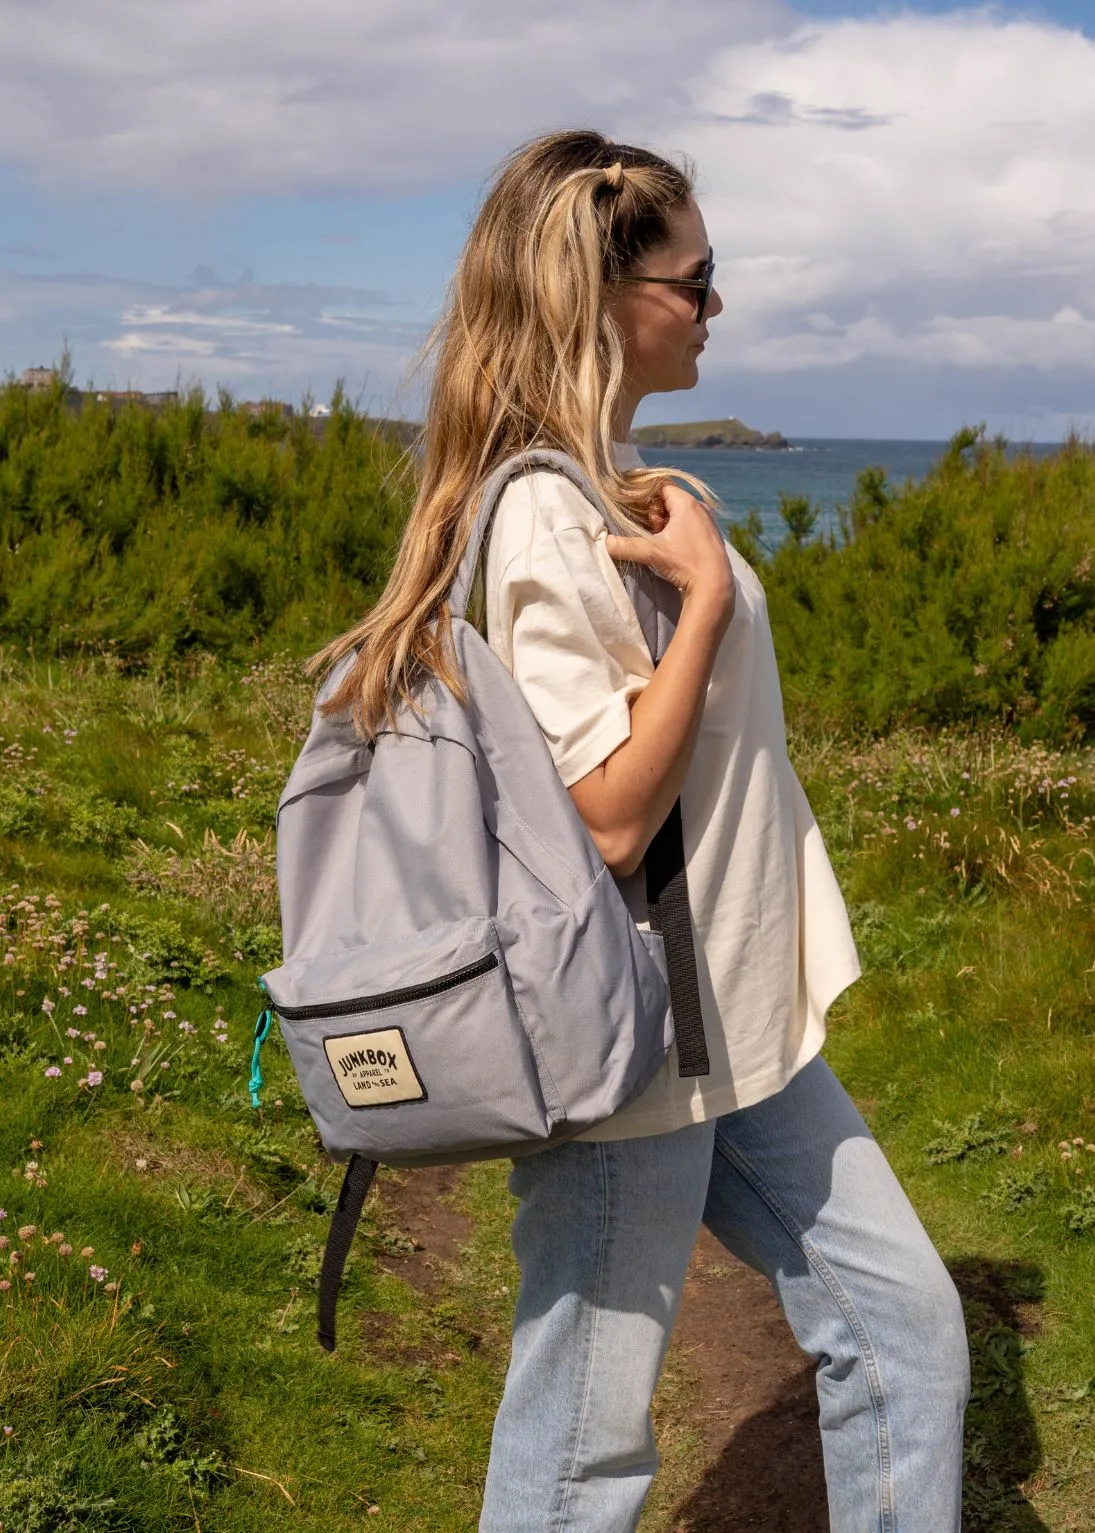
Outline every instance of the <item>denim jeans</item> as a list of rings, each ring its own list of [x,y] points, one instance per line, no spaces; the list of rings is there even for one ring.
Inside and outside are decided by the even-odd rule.
[[[832,1533],[952,1533],[960,1527],[962,1418],[970,1383],[962,1309],[948,1274],[861,1116],[820,1056],[800,1071],[782,1092],[760,1104],[664,1135],[610,1142],[574,1142],[515,1163],[509,1186],[520,1201],[512,1236],[521,1271],[510,1366],[495,1426],[479,1533],[627,1533],[635,1528],[658,1462],[648,1408],[674,1324],[688,1261],[701,1220],[725,1247],[769,1279],[800,1347],[815,1361],[821,1432]]]

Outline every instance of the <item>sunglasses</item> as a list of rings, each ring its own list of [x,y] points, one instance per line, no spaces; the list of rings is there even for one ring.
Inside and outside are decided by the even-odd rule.
[[[709,247],[708,259],[703,269],[702,277],[688,278],[630,275],[617,277],[620,282],[639,282],[671,285],[698,293],[696,320],[697,324],[702,321],[712,288],[715,265],[712,251]]]

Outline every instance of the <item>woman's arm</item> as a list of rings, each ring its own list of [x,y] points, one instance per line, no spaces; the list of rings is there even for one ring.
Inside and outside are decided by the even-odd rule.
[[[675,634],[649,683],[631,706],[631,735],[598,766],[569,787],[572,799],[611,872],[624,877],[639,866],[650,842],[678,796],[694,749],[716,652],[733,614],[736,588],[724,545],[710,512],[690,494],[672,485],[663,490],[664,511],[651,518],[656,534],[650,539],[609,536],[606,547],[612,558],[647,565],[674,584],[682,593],[682,609]]]

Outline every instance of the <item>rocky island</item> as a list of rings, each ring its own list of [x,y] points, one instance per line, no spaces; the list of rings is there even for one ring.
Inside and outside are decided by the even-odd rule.
[[[656,448],[709,448],[780,450],[789,448],[787,440],[778,432],[763,433],[747,426],[732,417],[722,420],[642,427],[632,431],[632,440],[638,446]]]

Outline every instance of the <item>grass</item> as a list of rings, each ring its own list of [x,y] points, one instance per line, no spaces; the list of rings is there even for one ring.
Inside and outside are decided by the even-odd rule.
[[[0,1428],[0,1523],[12,1530],[258,1530],[275,1518],[300,1529],[474,1529],[506,1349],[514,1282],[503,1166],[469,1167],[459,1192],[472,1234],[429,1296],[385,1271],[379,1259],[402,1239],[383,1203],[372,1203],[347,1271],[338,1352],[325,1355],[313,1339],[317,1263],[341,1173],[325,1160],[280,1043],[267,1046],[265,1108],[256,1115],[245,1092],[256,975],[278,955],[271,819],[276,797],[307,723],[309,689],[285,656],[231,666],[201,654],[132,675],[107,657],[33,662],[0,656],[0,1190],[1,1220]],[[974,1530],[1082,1530],[1095,1494],[1095,1313],[1095,1097],[1091,990],[1095,984],[1095,780],[1090,751],[1061,752],[999,732],[899,731],[879,742],[803,733],[792,746],[850,904],[866,972],[832,1013],[829,1058],[866,1113],[966,1296],[977,1384],[968,1424],[967,1526]],[[665,1486],[686,1481],[699,1461],[695,1435],[676,1428],[688,1374],[673,1365],[659,1399]],[[658,1493],[645,1526],[673,1527],[671,1504]]]

